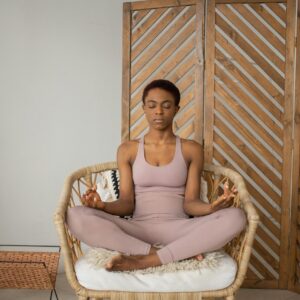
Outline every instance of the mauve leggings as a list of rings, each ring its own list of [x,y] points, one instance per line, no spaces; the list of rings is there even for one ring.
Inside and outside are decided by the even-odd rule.
[[[95,209],[83,206],[76,206],[67,210],[67,224],[72,234],[84,243],[93,247],[99,247],[117,251],[128,254],[133,255],[141,254],[145,255],[149,253],[152,244],[162,244],[164,247],[158,250],[157,254],[163,264],[181,260],[202,253],[219,249],[236,236],[245,228],[247,222],[245,213],[242,209],[233,207],[222,209],[211,214],[192,218],[157,218],[145,220],[126,219]]]

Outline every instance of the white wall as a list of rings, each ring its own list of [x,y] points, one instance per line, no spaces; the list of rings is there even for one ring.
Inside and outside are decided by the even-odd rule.
[[[71,172],[84,166],[106,161],[116,160],[116,150],[121,141],[121,98],[122,76],[122,4],[121,0],[0,0],[0,9],[0,164],[0,244],[58,244],[58,237],[53,222],[53,215],[57,205],[65,177]]]

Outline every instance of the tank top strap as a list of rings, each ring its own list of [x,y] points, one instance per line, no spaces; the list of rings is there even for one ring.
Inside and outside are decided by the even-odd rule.
[[[137,156],[136,158],[140,160],[142,159],[143,151],[144,151],[143,146],[144,142],[144,138],[142,135],[139,140],[138,147]]]
[[[178,156],[179,157],[181,149],[180,144],[180,137],[176,135],[176,142],[175,151],[174,160],[177,160]]]

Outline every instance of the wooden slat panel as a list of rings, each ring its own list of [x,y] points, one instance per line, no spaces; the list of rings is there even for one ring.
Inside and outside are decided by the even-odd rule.
[[[227,60],[225,56],[217,49],[216,52],[216,58],[219,63],[226,69],[227,73],[233,77],[233,81],[229,76],[225,74],[224,70],[223,70],[218,67],[218,75],[222,81],[226,81],[228,86],[247,106],[251,107],[251,110],[255,112],[261,119],[263,119],[270,129],[277,137],[282,139],[283,135],[283,131],[279,125],[275,124],[269,113],[278,112],[278,116],[281,118],[281,113],[257,88],[253,83],[234,66],[231,62]],[[260,99],[259,105],[254,102],[251,98],[252,95],[256,99]],[[268,112],[267,114],[264,109],[260,108],[262,104]],[[271,115],[274,117],[274,114]],[[247,95],[250,94],[251,96]]]
[[[272,216],[276,222],[280,222],[280,215],[273,209],[271,207],[264,199],[262,200],[263,197],[252,187],[251,183],[246,180],[248,179],[245,179],[245,183],[247,184],[247,188],[250,194],[251,195],[269,212],[274,214]],[[272,224],[271,220],[263,215],[259,208],[257,208],[257,212],[258,212],[261,218],[260,221],[265,224],[268,228],[274,235],[276,237],[279,239],[280,235],[280,231],[276,228],[274,224]],[[222,155],[217,149],[214,149],[214,158],[222,165],[224,165],[230,168],[234,168]],[[277,250],[279,255],[279,248],[275,248],[272,249],[277,253]],[[274,249],[278,249],[275,251]]]
[[[250,166],[245,163],[227,146],[219,136],[215,133],[214,136],[214,140],[229,156],[233,157],[233,159],[239,166],[242,170],[246,170],[247,173],[260,188],[270,197],[276,202],[279,202],[279,203],[276,204],[280,204],[280,198],[271,188],[271,187],[259,178],[260,177]]]
[[[255,135],[254,137],[246,128],[245,129],[239,121],[234,118],[232,114],[231,114],[227,111],[222,103],[218,101],[216,101],[215,105],[216,111],[220,112],[226,119],[226,120],[230,120],[230,122],[237,132],[239,132],[248,142],[252,144],[256,151],[262,155],[270,164],[278,170],[282,168],[281,162],[275,157],[271,157],[270,154],[262,143],[255,139]],[[279,203],[279,201],[277,198],[277,203]]]
[[[286,32],[285,27],[282,26],[274,16],[267,11],[264,7],[257,3],[252,3],[254,4],[250,4],[250,7],[256,11],[256,13],[260,15],[264,21],[266,21],[276,32],[280,34],[281,37],[285,39],[285,34]],[[283,0],[282,2],[284,2]]]
[[[156,78],[167,78],[172,81],[175,82],[180,82],[180,79],[184,77],[184,76],[187,72],[189,70],[194,66],[194,60],[195,58],[190,54],[194,52],[194,50],[189,49],[189,41],[186,46],[187,47],[182,48],[175,57],[172,56],[159,70],[156,74]],[[132,110],[138,103],[139,103],[142,96],[142,89],[141,89],[132,97],[131,103],[130,105]],[[178,58],[182,57],[182,61],[184,61],[184,63],[180,63],[180,62],[176,60],[178,54]],[[186,56],[190,56],[189,57],[186,61],[185,58]],[[182,102],[180,102],[180,106],[182,106]]]
[[[216,91],[222,98],[225,102],[224,103],[227,107],[231,107],[231,111],[238,113],[243,120],[267,143],[272,149],[276,151],[278,155],[282,155],[283,147],[273,138],[274,137],[267,132],[256,120],[231,97],[225,90],[223,86],[216,82]],[[227,76],[226,76],[224,72],[220,67],[216,65],[215,68],[216,72],[215,73],[222,81],[230,90],[234,91],[234,94],[238,97],[241,102],[243,99],[247,98],[247,95],[243,93],[241,89]],[[268,119],[266,119],[266,123],[268,123]],[[251,102],[250,98],[247,99]],[[251,107],[252,110],[255,107]]]
[[[250,23],[264,38],[267,41],[277,50],[284,56],[285,54],[285,44],[263,23],[248,9],[243,5],[241,4],[235,4],[234,9],[238,11],[248,23]]]
[[[257,279],[257,275],[250,269],[252,268],[249,268],[247,269],[246,280],[249,279],[255,279],[256,280]]]
[[[253,244],[254,249],[255,249],[260,256],[263,257],[266,262],[275,270],[278,275],[279,272],[279,260],[278,260],[271,255],[270,254],[268,250],[260,243],[256,240],[255,240]],[[273,275],[272,277],[274,277]]]
[[[203,93],[198,92],[202,90],[201,81],[204,66],[203,47],[204,0],[192,1],[166,1],[162,2],[158,1],[147,1],[131,3],[130,8],[132,18],[131,23],[131,38],[128,39],[130,56],[126,64],[130,72],[129,81],[130,93],[126,100],[129,105],[129,123],[122,126],[128,126],[128,136],[124,134],[129,139],[135,139],[147,129],[148,125],[143,112],[141,100],[143,88],[152,80],[160,78],[168,79],[177,85],[181,92],[180,108],[174,120],[174,130],[184,138],[192,137],[201,143],[203,138],[201,122],[203,124],[203,110],[199,103],[203,102]],[[196,120],[200,124],[194,125]],[[195,121],[190,123],[191,119]]]
[[[233,161],[237,163],[240,168],[247,171],[247,175],[251,177],[256,184],[267,194],[273,199],[278,198],[278,201],[280,201],[279,197],[265,181],[263,181],[262,177],[249,165],[243,161],[242,160],[234,151],[232,151],[222,138],[216,133],[214,133],[214,142],[220,146],[225,153],[231,157]]]
[[[162,21],[157,24],[149,30],[149,33],[147,33],[146,37],[143,37],[143,41],[137,46],[133,49],[132,50],[131,60],[134,61],[139,54],[150,44],[153,42],[156,37],[160,34],[163,29],[169,25],[184,8],[180,7],[181,8],[174,8],[170,11],[168,13]],[[169,32],[169,35],[164,35],[164,37],[159,40],[159,45],[157,42],[155,45],[157,50],[158,48],[159,50],[158,46],[163,46],[173,35],[176,31],[171,31],[173,32]],[[142,56],[143,61],[146,61],[150,58],[144,53],[143,58]],[[132,71],[132,76],[133,76],[137,73],[136,69],[133,73]],[[166,10],[162,9],[161,9],[162,13]],[[139,66],[135,68],[139,70]],[[148,19],[152,20],[152,17]],[[153,49],[152,52],[154,52]]]
[[[255,257],[255,255],[252,255],[251,258],[252,263],[256,270],[265,278],[271,280],[271,279],[275,279],[274,275],[268,270],[262,262]]]
[[[279,288],[286,288],[288,278],[290,286],[300,290],[300,278],[296,285],[294,280],[300,272],[299,265],[291,262],[288,269],[289,258],[300,258],[300,229],[298,209],[293,210],[292,217],[297,226],[291,231],[293,223],[289,219],[291,205],[291,183],[286,179],[299,174],[299,161],[292,157],[292,144],[297,147],[300,138],[292,140],[293,112],[293,91],[295,18],[295,0],[282,1],[274,0],[208,0],[206,10],[202,0],[164,1],[140,1],[124,5],[122,124],[122,140],[135,139],[144,132],[148,125],[142,111],[141,100],[143,87],[151,80],[161,78],[169,79],[177,85],[182,93],[181,108],[174,121],[173,127],[174,132],[184,138],[192,138],[204,145],[205,159],[208,163],[214,160],[235,170],[235,164],[245,175],[245,180],[249,193],[256,203],[261,223],[257,230],[257,239],[254,243],[254,251],[262,257],[262,262],[254,255],[250,262],[253,269],[247,271],[248,278],[243,286]],[[300,207],[300,193],[297,197],[298,203],[292,202],[295,207]],[[300,107],[294,121],[300,123]],[[288,232],[294,235],[294,244],[290,242]],[[223,14],[238,30],[224,20]],[[289,277],[288,270],[295,270],[294,274]],[[206,15],[206,28],[204,28],[204,11]],[[295,153],[299,156],[299,149],[294,148]],[[205,52],[202,51],[205,40]],[[280,259],[279,263],[275,253]],[[265,244],[260,243],[260,238]]]
[[[184,56],[192,51],[194,47],[193,41],[192,40],[186,44],[186,46],[173,57],[169,61],[157,74],[157,76],[164,77],[169,75],[171,71],[169,70],[175,70],[175,72],[170,78],[171,80],[176,82],[186,74],[188,70],[190,70],[194,65],[194,58],[195,57],[191,56],[186,60],[184,62],[181,66],[181,62],[186,58],[182,56]],[[131,124],[134,124],[143,114],[142,108],[139,108],[135,113],[131,115]],[[141,103],[137,101],[142,97],[142,92],[136,94],[138,95],[132,99],[131,108],[132,109],[139,103]],[[180,107],[182,107],[183,100],[181,99]]]
[[[268,178],[270,180],[277,186],[281,185],[281,181],[279,179],[264,163],[264,162],[259,159],[247,145],[240,140],[236,135],[232,134],[232,133],[224,123],[220,120],[218,116],[215,116],[215,124],[218,129],[226,136],[230,136],[230,140],[248,159],[252,161],[256,161],[256,165],[258,169],[262,171],[264,175],[266,175]]]
[[[279,68],[281,72],[284,72],[284,68],[285,66],[284,62],[278,58],[278,56],[274,54],[269,47],[267,47],[261,39],[257,37],[257,36],[245,23],[241,22],[237,15],[233,13],[231,9],[229,9],[229,7],[225,5],[218,5],[218,10],[228,19],[229,19],[232,24],[245,36],[246,36],[250,43],[243,38],[237,31],[235,31],[237,35],[247,43],[249,48],[250,47],[256,48],[259,50],[253,50],[256,51],[256,56],[260,56],[259,51],[263,53],[267,58]],[[235,9],[236,5],[231,5],[232,9]],[[270,68],[274,68],[271,66],[270,64]],[[277,72],[276,70],[273,72]]]
[[[250,276],[257,276],[256,272],[260,274],[257,279],[267,286],[277,282],[280,287],[287,287],[288,235],[290,229],[288,213],[290,209],[291,193],[290,195],[291,182],[286,178],[291,178],[292,140],[292,120],[293,91],[291,87],[294,82],[292,76],[294,68],[292,58],[294,44],[295,22],[295,1],[265,1],[225,1],[208,2],[207,26],[206,61],[205,75],[206,81],[205,108],[205,157],[208,162],[215,160],[220,164],[242,172],[249,192],[255,201],[261,222],[266,230],[259,226],[256,234],[266,245],[254,242],[254,251],[263,258],[263,262],[256,258],[250,259],[253,269]],[[271,255],[272,251],[278,255],[279,261]],[[287,9],[283,9],[283,3]]]
[[[132,30],[133,32],[135,28],[141,21],[142,20],[152,11],[150,10],[142,10],[140,11],[136,11],[136,12],[132,14]]]
[[[137,77],[136,64],[134,64],[132,76],[136,76],[132,81],[131,86],[131,90],[133,94],[137,89],[139,87],[148,79],[153,72],[166,62],[166,58],[170,57],[175,50],[177,49],[178,45],[184,44],[185,39],[186,41],[191,34],[195,31],[195,24],[192,22],[181,32],[176,36],[175,40],[172,41],[167,48],[164,49],[154,56],[150,55],[151,60],[147,62],[147,65],[140,67],[139,71],[139,75]],[[187,18],[190,19],[194,13],[192,9],[190,9],[188,15],[187,13]],[[183,24],[176,24],[177,26],[175,27],[178,32],[181,28]],[[156,43],[158,49],[162,50],[161,49],[160,45]],[[169,36],[168,34],[164,36]]]
[[[152,27],[153,23],[154,23],[164,14],[167,9],[165,8],[166,9],[156,10],[155,10],[153,14],[152,13],[151,18],[146,19],[146,20],[142,25],[137,28],[137,30],[132,32],[132,45],[133,45],[146,33],[148,29]]]
[[[216,42],[237,61],[240,66],[249,73],[251,77],[255,79],[258,84],[270,95],[271,95],[273,99],[277,101],[280,106],[283,107],[284,100],[283,97],[270,81],[258,71],[250,61],[246,58],[235,48],[217,31],[216,34]],[[282,114],[279,108],[278,108],[259,90],[255,84],[251,82],[248,78],[239,71],[237,71],[240,76],[239,80],[244,81],[243,85],[247,87],[254,92],[254,96],[261,98],[261,103],[278,121],[282,122]]]
[[[281,19],[281,21],[285,23],[286,21],[286,13],[284,9],[278,4],[280,3],[267,3],[266,6],[270,8],[276,15],[277,16]],[[289,2],[290,1],[286,1],[295,8],[296,8],[295,1]],[[292,11],[295,12],[295,9]]]
[[[238,47],[242,49],[252,60],[254,60],[257,65],[271,78],[276,82],[281,89],[284,89],[284,78],[282,78],[274,68],[260,55],[258,55],[258,52],[250,45],[231,27],[218,15],[216,15],[217,26],[221,28],[225,33],[227,36],[234,40]]]

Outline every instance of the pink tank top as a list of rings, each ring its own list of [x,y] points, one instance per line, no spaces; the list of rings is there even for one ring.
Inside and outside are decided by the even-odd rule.
[[[132,168],[133,176],[133,180],[136,194],[148,192],[161,191],[173,192],[177,194],[181,194],[184,195],[187,176],[187,166],[181,150],[181,141],[179,136],[176,136],[176,143],[175,154],[172,161],[166,165],[159,166],[155,166],[150,164],[145,160],[144,149],[144,134],[139,141],[138,151],[134,162]]]

